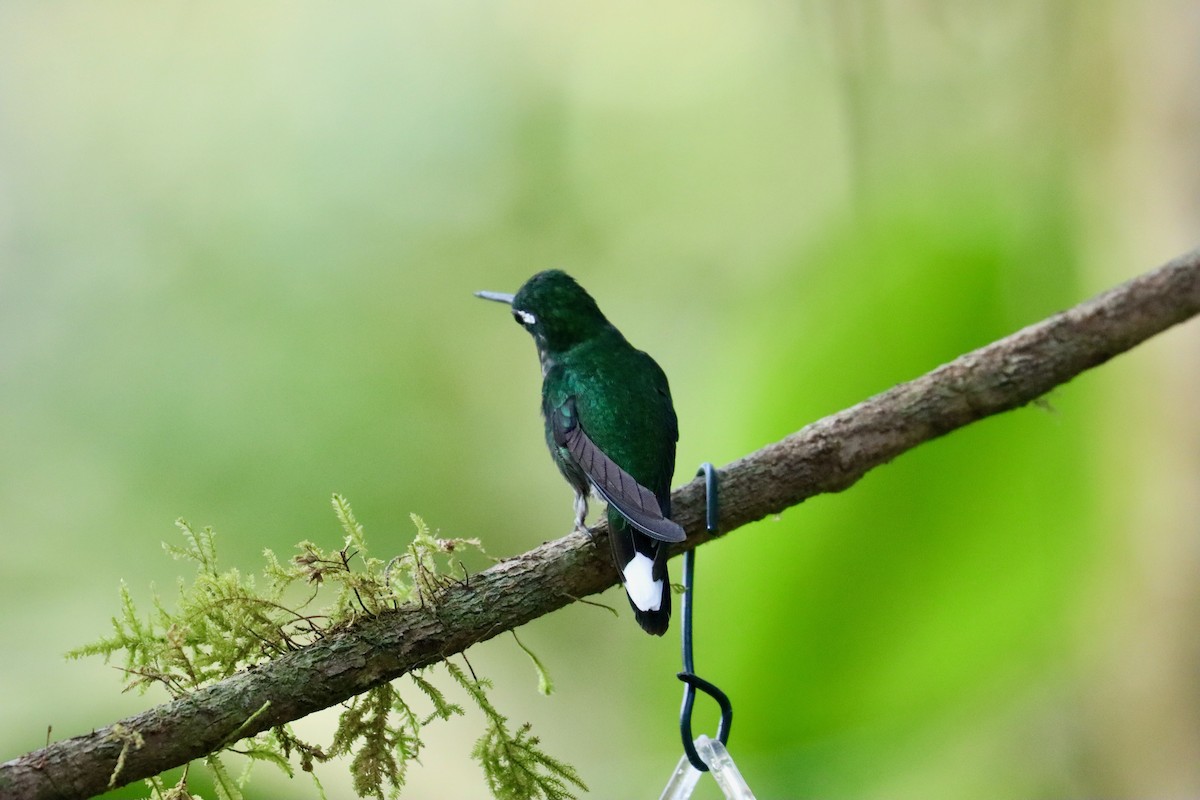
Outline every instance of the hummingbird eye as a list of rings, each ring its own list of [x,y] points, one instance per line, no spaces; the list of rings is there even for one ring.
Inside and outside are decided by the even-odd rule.
[[[519,323],[526,326],[533,325],[536,321],[536,317],[531,313],[518,309],[514,309],[513,314]]]

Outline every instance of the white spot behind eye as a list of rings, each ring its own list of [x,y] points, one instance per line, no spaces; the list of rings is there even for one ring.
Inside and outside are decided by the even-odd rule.
[[[514,309],[514,313],[523,325],[533,325],[536,321],[535,316],[531,313],[518,309]]]

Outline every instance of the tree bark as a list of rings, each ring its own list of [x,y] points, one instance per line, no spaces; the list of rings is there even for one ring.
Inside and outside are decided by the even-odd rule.
[[[132,731],[141,736],[141,747],[129,746],[114,785],[127,784],[184,764],[220,748],[235,732],[246,737],[333,705],[412,670],[436,662],[614,584],[617,578],[606,544],[573,534],[502,562],[446,591],[435,608],[405,607],[332,634],[311,645],[180,698],[86,734],[68,739],[0,764],[0,800],[41,800],[89,797],[107,790],[119,756]],[[1030,403],[1058,385],[1200,312],[1200,249],[1082,303],[813,424],[719,469],[723,533],[796,505],[814,494],[846,490],[870,470],[911,448],[980,419]],[[698,479],[673,492],[674,517],[689,534],[678,553],[712,539],[704,529],[703,484]]]

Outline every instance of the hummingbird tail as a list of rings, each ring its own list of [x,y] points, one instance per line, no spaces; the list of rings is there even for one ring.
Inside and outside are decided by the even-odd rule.
[[[661,636],[668,630],[671,610],[670,603],[670,591],[669,587],[663,590],[662,604],[658,610],[648,611],[641,611],[630,597],[630,601],[637,621],[644,631],[652,635]]]
[[[610,539],[615,563],[620,573],[623,585],[637,621],[647,633],[660,636],[668,630],[671,608],[670,585],[667,567],[668,545],[643,534],[632,527],[609,507]]]

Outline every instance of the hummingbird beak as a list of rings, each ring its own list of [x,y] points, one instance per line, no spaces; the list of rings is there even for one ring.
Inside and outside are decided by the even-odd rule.
[[[488,300],[505,303],[511,305],[514,298],[514,294],[509,294],[487,291],[478,291],[474,293],[477,297]]]

